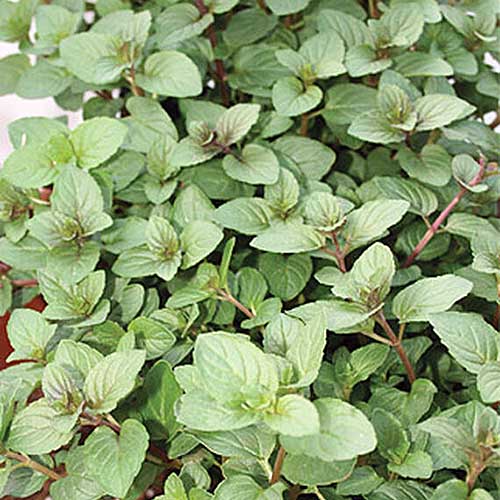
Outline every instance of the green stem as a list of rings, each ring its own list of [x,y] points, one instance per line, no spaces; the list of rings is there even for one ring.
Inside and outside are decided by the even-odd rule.
[[[16,452],[8,451],[2,454],[7,458],[20,462],[23,466],[31,468],[31,469],[44,475],[55,481],[63,478],[64,476],[52,470],[33,460],[29,457]]]

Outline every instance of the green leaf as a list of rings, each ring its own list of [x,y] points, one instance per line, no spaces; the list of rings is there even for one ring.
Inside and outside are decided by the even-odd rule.
[[[465,482],[457,479],[451,479],[443,483],[438,486],[435,491],[430,500],[467,500],[468,492],[467,486]]]
[[[418,451],[408,453],[401,464],[397,464],[391,463],[388,465],[388,469],[402,477],[409,478],[416,478],[427,479],[431,477],[433,470],[432,463],[432,459],[430,455],[421,450],[416,450]]]
[[[145,351],[134,350],[113,353],[107,356],[91,368],[85,380],[84,393],[90,407],[95,411],[99,413],[107,413],[113,410],[121,399],[128,395],[134,386],[136,377],[145,361]],[[123,366],[127,366],[127,372],[123,371]]]
[[[310,65],[313,75],[317,78],[323,79],[338,75],[347,72],[342,62],[345,51],[343,40],[333,31],[329,31],[313,36],[305,41],[301,47],[299,53],[306,61],[306,65]],[[303,68],[300,73],[308,71]]]
[[[410,448],[409,435],[397,418],[387,411],[381,408],[376,408],[371,415],[371,420],[376,432],[378,444],[378,449],[381,455],[390,461],[398,464],[402,464]]]
[[[370,242],[381,237],[387,229],[400,221],[411,205],[407,201],[399,200],[376,200],[365,203],[359,208],[350,212],[347,216],[346,224],[342,230],[342,236],[348,243],[351,251]]]
[[[286,487],[282,483],[278,483],[270,487],[265,489],[260,486],[250,477],[245,475],[235,475],[221,482],[215,492],[214,500],[255,500],[259,499],[266,500],[280,500]]]
[[[366,112],[376,108],[376,93],[375,89],[359,84],[346,83],[332,86],[327,93],[327,101],[324,110],[322,114],[328,122],[341,125],[349,124],[357,117]]]
[[[226,110],[221,114],[217,121],[215,129],[218,141],[227,146],[231,145],[239,141],[246,136],[259,117],[260,105],[254,104],[238,104]]]
[[[136,420],[128,419],[122,423],[119,435],[108,427],[102,426],[93,431],[84,444],[85,464],[89,474],[101,487],[106,493],[112,496],[122,498],[126,495],[134,479],[137,475],[145,458],[146,452],[149,445],[149,437],[145,427]],[[96,455],[100,457],[99,461],[95,460]]]
[[[490,325],[477,314],[469,313],[448,312],[430,316],[430,320],[435,332],[454,358],[468,371],[475,374],[479,373],[482,367],[488,363],[500,360],[500,334]]]
[[[365,466],[359,466],[361,467],[356,467],[351,476],[347,479],[338,484],[336,491],[342,496],[353,495],[366,495],[370,493],[383,483],[383,479],[371,467]]]
[[[265,426],[250,426],[245,428],[231,431],[207,432],[197,432],[194,434],[199,441],[211,451],[219,455],[230,457],[234,456],[251,459],[259,458],[268,459],[275,446],[276,438],[274,433],[268,431]]]
[[[155,53],[147,58],[144,67],[144,74],[138,74],[136,78],[137,84],[141,87],[150,92],[173,97],[186,97],[199,95],[202,91],[202,84],[200,75],[198,69],[191,59],[182,53],[175,51],[161,51]]]
[[[375,74],[385,70],[392,65],[392,60],[387,58],[379,58],[374,48],[368,44],[364,44],[351,47],[346,54],[345,65],[351,77],[359,77],[371,74]]]
[[[161,497],[163,500],[167,500],[169,497],[173,500],[188,500],[183,483],[177,474],[171,473],[167,478],[164,485],[164,491],[165,495]]]
[[[269,226],[272,213],[268,204],[265,200],[258,198],[237,198],[228,202],[217,208],[214,214],[214,219],[224,227],[235,230],[243,234],[258,234],[266,230]]]
[[[279,398],[274,408],[272,413],[267,413],[264,417],[264,422],[273,430],[278,433],[296,437],[305,436],[318,433],[320,424],[318,412],[313,403],[301,396],[293,394],[289,394]]]
[[[176,337],[165,325],[150,318],[138,317],[129,324],[128,331],[134,335],[138,347],[146,350],[146,360],[154,359],[163,355],[172,348],[176,341]]]
[[[261,9],[257,7],[244,9],[233,15],[223,34],[224,42],[229,46],[235,48],[245,45],[248,45],[266,36],[276,25],[278,21],[277,17],[273,15],[269,15]]]
[[[300,454],[318,458],[326,462],[348,460],[373,451],[377,443],[374,429],[368,420],[362,412],[349,404],[340,400],[331,398],[319,398],[314,403],[319,414],[320,424],[319,432],[311,436],[293,437],[286,435],[280,437],[280,441],[287,451],[293,455]]]
[[[121,72],[127,67],[127,62],[122,57],[120,53],[121,40],[117,37],[109,34],[105,34],[89,32],[73,35],[64,39],[60,45],[60,51],[61,57],[68,70],[85,82],[95,84],[104,84],[116,81],[120,76]]]
[[[312,262],[309,256],[300,254],[287,256],[276,254],[262,254],[259,259],[259,269],[267,280],[271,293],[285,301],[293,300],[305,287],[310,278],[312,271]]]
[[[182,264],[183,269],[191,267],[199,262],[214,251],[223,238],[223,233],[215,224],[205,221],[191,221],[184,229],[180,236],[180,243],[184,253]]]
[[[448,76],[453,75],[453,67],[443,59],[421,52],[408,52],[396,58],[396,71],[407,77],[417,77]]]
[[[363,114],[354,119],[347,132],[351,135],[365,141],[384,144],[387,144],[395,142],[401,142],[404,138],[403,132],[397,128],[392,126],[387,117],[377,110],[375,110]]]
[[[500,399],[500,361],[494,361],[492,362],[488,362],[483,365],[478,374],[477,384],[482,400],[486,403],[494,403]]]
[[[45,359],[47,345],[55,333],[57,325],[51,325],[44,319],[40,313],[27,309],[16,309],[13,312],[8,323],[7,330],[10,343],[15,351],[9,356],[8,360],[11,361],[19,359]]]
[[[59,173],[59,169],[56,163],[52,161],[46,150],[38,145],[26,145],[16,150],[8,156],[2,168],[2,177],[14,185],[23,188],[38,188],[52,183]]]
[[[182,42],[190,39],[201,34],[214,20],[212,14],[206,14],[201,17],[197,8],[193,5],[185,3],[171,5],[164,10],[157,16],[155,20],[158,24],[158,31],[161,36],[158,38],[158,47],[160,50],[167,49],[174,49]]]
[[[291,482],[307,486],[326,485],[343,481],[351,475],[355,465],[355,460],[337,461],[326,462],[316,458],[311,458],[305,455],[294,455],[288,454],[285,458],[283,465],[283,476]]]
[[[28,56],[24,54],[13,54],[0,59],[0,71],[2,75],[4,75],[0,84],[0,96],[3,95],[14,93],[21,77],[28,68],[30,68],[30,64]]]
[[[249,144],[244,147],[240,154],[235,156],[231,155],[226,155],[222,163],[224,171],[228,176],[236,180],[252,184],[273,184],[278,180],[279,172],[279,165],[276,157],[272,150],[256,144]]]
[[[303,10],[307,7],[311,0],[267,0],[267,5],[275,15],[281,16],[282,15],[292,14]]]
[[[482,183],[470,185],[475,179],[477,179],[481,172],[481,166],[470,156],[465,154],[461,154],[454,157],[452,161],[452,168],[453,176],[460,185],[469,191],[475,193],[479,193],[487,190],[488,186]]]
[[[400,149],[396,156],[402,168],[409,176],[427,184],[435,186],[443,186],[447,184],[451,177],[451,158],[447,151],[442,146],[435,144],[429,144],[424,146],[419,156],[410,149],[405,147]]]
[[[448,125],[454,121],[465,118],[475,110],[475,107],[465,101],[454,96],[443,94],[432,94],[419,98],[415,103],[415,108],[417,112],[418,118],[416,129],[418,131],[423,131],[430,130]]]
[[[262,250],[275,253],[298,253],[310,251],[323,247],[325,244],[325,239],[324,235],[314,228],[302,224],[290,223],[283,223],[274,225],[256,237],[250,242],[250,246]]]
[[[159,103],[150,98],[134,96],[129,98],[126,103],[126,109],[131,115],[120,120],[129,127],[128,135],[125,141],[124,148],[145,153],[148,153],[154,145],[167,136],[177,141],[178,137],[177,129],[169,116]]]
[[[438,200],[434,192],[415,181],[389,177],[375,177],[375,184],[380,190],[385,198],[390,199],[400,199],[410,202],[409,212],[422,216],[427,216],[437,210],[438,204]]]
[[[212,397],[224,402],[228,402],[247,399],[249,405],[251,400],[262,398],[267,399],[276,391],[278,382],[276,370],[271,360],[244,336],[227,333],[210,333],[199,336],[196,341],[193,355],[194,363],[198,370],[205,389]],[[247,390],[251,392],[256,390],[256,394],[246,394]],[[214,366],[218,367],[215,371]]]
[[[428,320],[431,314],[443,312],[447,310],[456,302],[460,300],[467,295],[472,289],[472,283],[462,278],[452,275],[444,275],[432,278],[425,278],[420,280],[409,286],[397,294],[393,301],[392,310],[396,317],[403,323],[414,321],[423,321]]]
[[[402,4],[391,5],[391,8],[385,12],[380,21],[381,27],[385,32],[384,35],[388,36],[389,42],[386,44],[390,46],[406,47],[416,43],[423,31],[424,25],[423,13],[417,4],[411,3],[400,3]]]
[[[10,449],[30,455],[41,455],[57,449],[67,444],[73,436],[78,419],[78,412],[72,415],[62,415],[49,404],[46,400],[42,398],[28,405],[16,414],[11,425],[8,438],[7,445]]]
[[[104,495],[103,489],[89,475],[85,464],[84,455],[84,446],[79,446],[71,449],[65,457],[65,467],[68,475],[51,484],[50,489],[50,493],[52,500],[65,500],[70,497],[76,500],[97,500]]]
[[[71,84],[73,79],[70,73],[66,70],[42,59],[38,61],[35,65],[28,68],[20,77],[15,90],[16,94],[23,98],[33,99],[56,96],[68,88]]]
[[[332,30],[336,32],[342,39],[348,49],[357,46],[366,44],[371,45],[373,42],[373,37],[371,32],[367,25],[359,19],[348,13],[341,10],[334,10],[326,9],[321,11],[321,15],[317,18],[318,26],[320,32]]]
[[[301,137],[290,135],[286,135],[273,142],[273,148],[278,150],[288,159],[297,166],[301,174],[309,180],[320,180],[330,169],[335,160],[336,156],[334,151],[319,141],[305,137]]]
[[[114,154],[122,144],[127,134],[127,128],[121,123],[115,119],[104,117],[100,117],[87,120],[72,131],[70,135],[70,139],[79,166],[85,169],[89,169],[97,167]]]
[[[295,116],[300,115],[316,107],[321,102],[323,95],[322,89],[315,85],[311,85],[305,86],[298,78],[292,77],[285,77],[279,79],[273,87],[272,94],[272,103],[279,115],[288,116]]]

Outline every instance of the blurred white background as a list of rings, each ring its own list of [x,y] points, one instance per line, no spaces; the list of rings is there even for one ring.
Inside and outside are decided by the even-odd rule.
[[[71,128],[81,121],[82,118],[81,111],[75,113],[63,111],[57,106],[52,98],[40,99],[23,99],[13,95],[8,95],[4,96],[0,96],[0,166],[12,150],[8,136],[7,125],[11,122],[19,118],[33,116],[57,117],[66,114]],[[10,43],[0,42],[0,59],[10,54],[18,52],[16,43]]]

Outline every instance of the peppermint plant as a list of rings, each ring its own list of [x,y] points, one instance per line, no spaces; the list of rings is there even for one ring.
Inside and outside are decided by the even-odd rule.
[[[265,500],[390,500],[494,500],[500,498],[500,294],[499,55],[498,2],[490,0],[443,2],[436,0],[110,0],[82,1],[0,0],[0,39],[13,50],[0,61],[0,95],[14,94],[25,99],[52,98],[61,110],[59,117],[27,116],[6,126],[11,148],[0,169],[0,312],[8,317],[6,367],[0,371],[0,497],[5,498],[49,497],[55,500]],[[78,111],[81,121],[69,128],[67,113]],[[41,310],[26,308],[36,297]]]

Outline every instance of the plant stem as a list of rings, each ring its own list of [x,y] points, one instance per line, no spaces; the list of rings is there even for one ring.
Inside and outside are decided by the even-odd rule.
[[[467,192],[467,188],[462,186],[459,191],[444,210],[440,214],[416,246],[413,251],[406,260],[402,267],[405,268],[409,267],[423,250],[439,229],[441,225]],[[473,186],[479,183],[483,177],[485,165],[484,158],[481,157],[479,161],[480,169],[478,173],[469,184],[469,186]]]
[[[280,446],[276,458],[273,469],[272,475],[270,480],[270,484],[272,485],[278,482],[280,478],[283,464],[286,453],[286,452],[283,446]]]
[[[54,471],[35,461],[28,457],[16,452],[8,451],[2,454],[7,458],[17,461],[21,463],[25,466],[31,468],[31,469],[44,475],[55,481],[63,478],[64,476]]]
[[[221,96],[223,104],[227,107],[230,104],[229,93],[228,89],[226,85],[226,79],[227,79],[224,66],[223,61],[219,59],[214,60],[216,70],[216,74],[220,84],[221,90]],[[213,23],[208,26],[207,31],[207,36],[210,42],[212,48],[215,52],[217,45],[217,38],[215,30]],[[195,0],[195,4],[199,12],[202,16],[208,14],[208,9],[205,4],[203,0]]]
[[[38,286],[38,281],[35,279],[19,279],[17,280],[11,280],[11,283],[14,287],[19,288],[32,288]],[[0,289],[3,288],[3,283],[0,283]]]
[[[230,303],[233,305],[249,318],[254,318],[256,315],[240,302],[233,296],[225,291],[226,290],[218,289],[219,299]]]
[[[380,13],[377,7],[377,0],[368,0],[369,13],[370,17],[374,19],[378,19],[380,17]]]
[[[301,121],[300,130],[299,132],[301,136],[307,137],[308,135],[308,130],[309,114],[305,113],[301,115]]]
[[[136,74],[134,65],[132,64],[130,68],[129,76],[127,79],[129,82],[131,86],[132,93],[136,96],[144,96],[144,92],[142,88],[141,88],[136,84],[135,77]]]
[[[408,379],[411,385],[416,379],[416,377],[413,368],[404,348],[400,340],[396,335],[387,321],[382,311],[379,311],[375,317],[376,321],[380,324],[391,341],[391,345],[393,346],[401,360],[404,366],[407,373]]]

